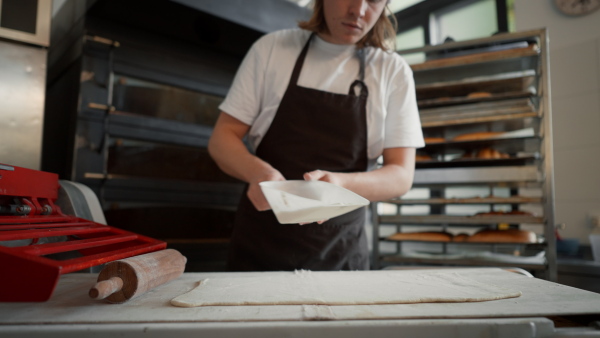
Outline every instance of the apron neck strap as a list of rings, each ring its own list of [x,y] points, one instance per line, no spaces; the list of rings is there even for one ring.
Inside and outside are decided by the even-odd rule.
[[[360,63],[359,74],[359,79],[360,81],[364,81],[365,69],[365,61],[366,55],[365,57],[366,52],[364,48],[362,48],[356,50],[356,54],[358,58]]]
[[[356,54],[359,60],[360,64],[359,75],[359,79],[355,80],[350,86],[349,91],[349,95],[354,95],[355,97],[357,92],[355,89],[356,86],[360,86],[360,92],[359,96],[366,98],[368,95],[368,90],[366,84],[364,83],[365,67],[366,52],[364,48],[356,49]]]
[[[354,89],[355,85],[360,85],[361,89],[361,93],[360,96],[365,96],[368,94],[366,86],[364,83],[365,69],[366,50],[363,48],[356,50],[356,56],[358,57],[360,66],[359,71],[359,79],[354,81],[350,86],[349,95],[356,95]],[[310,43],[313,37],[316,33],[311,33],[298,58],[295,64],[290,81],[290,85],[296,86],[298,81],[299,76],[304,63],[305,58],[307,54]]]
[[[296,62],[294,67],[290,81],[290,85],[296,86],[298,81],[299,75],[300,73],[306,56],[310,42],[313,37],[316,33],[311,33]]]

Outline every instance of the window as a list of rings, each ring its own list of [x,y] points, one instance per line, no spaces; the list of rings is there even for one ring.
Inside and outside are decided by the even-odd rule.
[[[509,32],[509,20],[508,15],[513,12],[507,8],[513,7],[514,0],[427,0],[423,1],[415,0],[397,0],[391,2],[389,6],[392,11],[397,10],[394,14],[398,23],[397,50],[402,50],[442,43],[448,38],[458,41],[489,36],[497,32]]]
[[[391,0],[388,6],[392,13],[395,13],[405,9],[406,8],[410,7],[418,3],[425,1],[426,0]]]
[[[432,13],[430,19],[431,44],[435,45],[442,43],[447,39],[458,41],[490,36],[498,31],[498,27],[495,0],[470,0],[468,1],[462,1],[450,6],[445,7]]]
[[[400,50],[401,49],[405,49],[422,47],[425,43],[424,34],[424,30],[422,26],[418,26],[403,32],[397,34],[396,39],[396,47],[401,46]],[[425,53],[413,53],[411,54],[404,54],[403,56],[409,64],[420,63],[425,61]]]

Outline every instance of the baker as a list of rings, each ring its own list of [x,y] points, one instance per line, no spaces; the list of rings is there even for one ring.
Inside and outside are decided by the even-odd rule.
[[[395,30],[386,13],[387,0],[315,0],[312,17],[297,28],[270,33],[257,40],[244,58],[226,98],[219,108],[221,112],[208,145],[209,153],[223,171],[247,183],[247,187],[238,207],[231,242],[228,263],[232,271],[315,270],[369,270],[369,255],[365,229],[366,207],[329,220],[307,224],[282,225],[278,223],[258,184],[263,181],[290,180],[321,180],[344,187],[372,201],[401,196],[409,190],[413,182],[416,148],[425,146],[416,103],[414,83],[410,66],[390,47],[389,40],[395,39]],[[383,164],[376,168],[377,160],[381,156]],[[250,149],[243,143],[246,136]]]

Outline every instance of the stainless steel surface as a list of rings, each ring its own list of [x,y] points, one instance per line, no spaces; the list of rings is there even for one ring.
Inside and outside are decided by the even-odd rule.
[[[287,272],[213,273],[186,273],[176,280],[120,305],[109,305],[103,302],[89,299],[88,294],[90,286],[94,285],[96,276],[92,274],[73,274],[63,275],[51,299],[43,303],[0,303],[0,326],[8,324],[124,323],[143,322],[227,322],[244,320],[251,321],[303,321],[320,319],[343,320],[438,319],[485,318],[503,318],[600,314],[600,294],[578,289],[536,278],[529,277],[497,268],[457,268],[453,269],[439,269],[440,273],[452,272],[481,283],[505,286],[522,292],[521,297],[484,302],[397,304],[375,305],[342,305],[336,306],[294,305],[242,306],[212,306],[189,308],[180,308],[170,305],[170,300],[195,288],[202,279],[246,277],[255,276],[257,283],[266,282],[271,275],[294,273]],[[373,271],[374,276],[383,276],[385,271]]]
[[[52,0],[41,0],[36,2],[37,4],[36,26],[35,33],[31,33],[0,27],[0,37],[6,38],[23,42],[30,43],[42,46],[49,46],[50,42],[50,28],[52,5]],[[1,7],[2,2],[0,0],[0,11],[2,6]]]
[[[0,81],[0,159],[7,164],[39,170],[40,168],[44,114],[44,110],[47,50],[6,41],[0,41],[0,74],[2,74]]]
[[[213,337],[225,338],[252,337],[268,338],[295,337],[327,338],[336,337],[353,338],[376,337],[426,337],[471,338],[490,337],[503,338],[526,337],[552,337],[556,331],[551,321],[545,318],[518,318],[514,319],[480,320],[476,319],[450,320],[362,321],[353,321],[273,322],[269,323],[243,322],[236,322],[220,324],[210,323],[180,323],[176,324],[164,323],[122,324],[104,325],[100,324],[72,325],[35,325],[23,326],[11,325],[0,327],[0,332],[14,338],[33,338],[37,337],[52,338],[77,338],[93,333],[93,337],[128,337],[161,338],[171,336],[182,338]]]
[[[522,297],[486,302],[456,303],[434,303],[344,306],[284,305],[254,306],[215,306],[191,308],[177,308],[168,304],[171,299],[194,288],[199,280],[241,276],[255,276],[258,282],[275,274],[292,272],[237,273],[189,273],[140,297],[123,304],[115,305],[89,299],[87,292],[96,279],[95,274],[71,274],[62,276],[53,297],[46,303],[0,303],[0,335],[33,337],[42,335],[72,337],[82,334],[101,336],[121,335],[150,337],[173,334],[183,337],[201,333],[229,336],[244,334],[263,337],[288,335],[293,337],[318,336],[397,336],[401,333],[410,336],[481,337],[550,337],[560,333],[546,316],[600,315],[600,294],[589,292],[495,268],[468,268],[451,270],[483,283],[509,286],[522,292]],[[593,328],[579,327],[580,331],[593,332]]]
[[[600,293],[600,263],[592,260],[569,258],[558,258],[558,282],[573,287],[598,293]]]

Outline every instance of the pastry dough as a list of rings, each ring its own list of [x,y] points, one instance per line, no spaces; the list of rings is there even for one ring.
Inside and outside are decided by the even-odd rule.
[[[467,242],[490,243],[537,243],[537,237],[534,232],[515,229],[499,230],[490,230],[486,229],[471,235],[463,233],[455,235],[444,232],[426,232],[404,233],[396,233],[387,237],[388,240],[405,241],[419,241],[442,242]]]
[[[201,280],[198,286],[189,292],[172,299],[171,304],[180,307],[215,306],[272,305],[352,305],[397,304],[443,302],[477,302],[519,297],[521,292],[516,290],[479,282],[463,276],[456,272],[446,271],[409,270],[401,271],[352,271],[314,272],[302,270],[293,272],[285,272],[263,276],[259,275],[244,277],[224,277]]]
[[[464,159],[506,159],[510,158],[510,154],[502,153],[492,148],[483,148],[475,152],[468,152],[462,155],[461,158]]]
[[[504,133],[505,132],[494,132],[490,131],[488,132],[477,132],[462,134],[457,136],[453,138],[453,141],[467,141],[480,140],[492,138],[496,137]]]
[[[387,237],[388,240],[395,240],[400,241],[405,240],[420,241],[424,241],[447,242],[452,241],[453,235],[449,233],[445,232],[403,232],[405,233],[399,232],[401,233],[396,233]]]
[[[502,153],[494,149],[490,148],[484,148],[479,151],[477,155],[478,158],[487,159],[498,159],[509,158],[509,154]]]
[[[467,242],[490,243],[537,243],[537,238],[534,232],[516,229],[498,230],[490,230],[486,229],[478,232],[472,235],[467,238]]]
[[[468,240],[469,236],[470,235],[463,233],[459,233],[461,234],[454,235],[452,239],[453,242],[464,242]]]
[[[468,93],[467,98],[487,98],[492,97],[492,94],[489,92],[473,92],[469,94]]]

